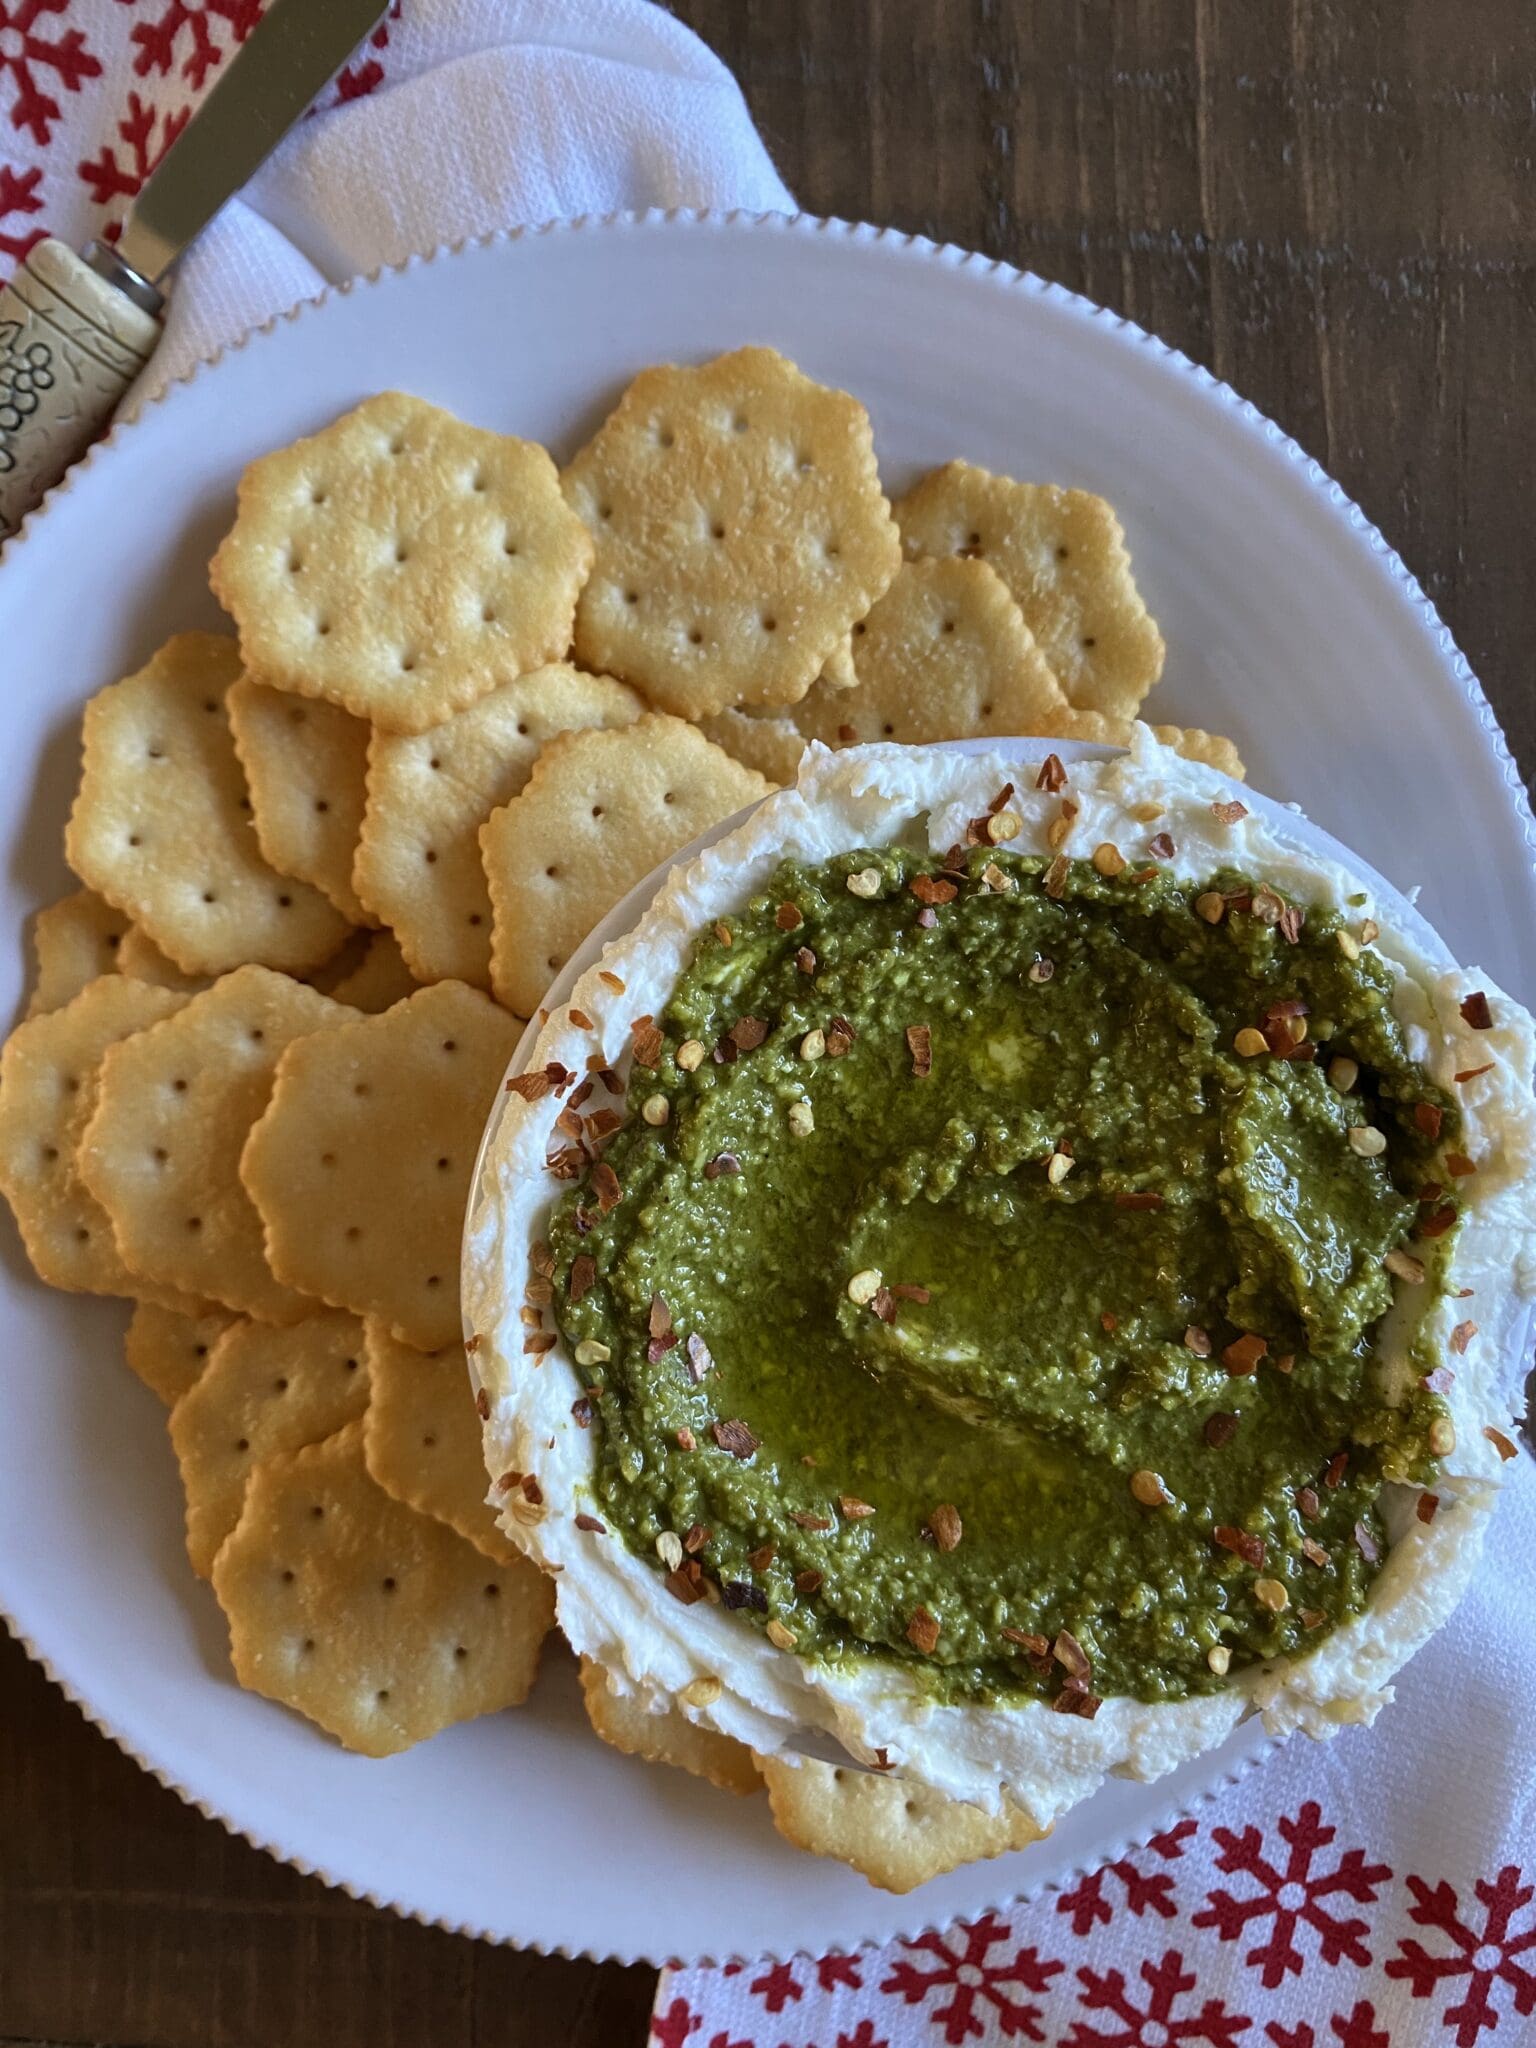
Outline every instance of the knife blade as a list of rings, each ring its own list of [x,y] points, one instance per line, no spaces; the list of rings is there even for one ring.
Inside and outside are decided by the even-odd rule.
[[[148,361],[160,336],[161,283],[188,245],[246,182],[387,11],[389,0],[274,0],[135,198],[117,245],[94,241],[82,257],[51,236],[38,243],[0,294],[0,542],[106,424],[126,390]]]

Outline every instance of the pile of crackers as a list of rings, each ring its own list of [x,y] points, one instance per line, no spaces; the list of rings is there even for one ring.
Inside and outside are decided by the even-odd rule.
[[[699,367],[645,370],[563,474],[543,447],[471,426],[417,398],[387,393],[249,468],[210,576],[235,632],[181,634],[85,706],[82,775],[65,841],[79,890],[37,914],[31,1006],[0,1055],[0,1181],[38,1275],[60,1288],[132,1299],[127,1361],[164,1403],[186,1495],[188,1556],[226,1612],[237,1678],[375,1756],[526,1697],[552,1616],[550,1586],[502,1534],[487,1498],[458,1306],[459,1237],[479,1135],[526,1017],[595,922],[659,861],[794,774],[805,746],[998,735],[1123,739],[1163,666],[1163,642],[1136,589],[1118,520],[1100,498],[950,463],[889,504],[864,408],[765,348],[746,348]],[[590,1681],[593,1722],[609,1740],[725,1778],[760,1777],[677,1714],[666,1742]],[[1158,728],[1190,752],[1240,774],[1229,742]],[[809,1780],[774,1791],[788,1814]]]

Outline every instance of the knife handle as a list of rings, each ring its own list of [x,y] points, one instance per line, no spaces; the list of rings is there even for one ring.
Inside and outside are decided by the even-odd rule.
[[[47,237],[34,248],[0,294],[0,540],[4,539],[105,426],[121,398],[147,362],[160,335],[159,322],[62,242]]]

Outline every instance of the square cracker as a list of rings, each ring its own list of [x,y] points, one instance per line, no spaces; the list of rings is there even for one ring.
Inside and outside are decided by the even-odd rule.
[[[293,1323],[313,1312],[313,1299],[277,1281],[266,1263],[262,1223],[240,1180],[240,1157],[251,1127],[267,1106],[280,1055],[294,1040],[341,1025],[354,1013],[288,977],[251,965],[224,976],[163,1021],[108,1049],[102,1060],[95,1111],[81,1138],[78,1162],[84,1183],[111,1219],[119,1248],[133,1272],[273,1323]]]
[[[239,1171],[265,1225],[267,1258],[281,1281],[340,1307],[382,1317],[400,1340],[430,1352],[460,1338],[459,1273],[462,1226],[480,1134],[520,1032],[518,1024],[484,995],[458,982],[443,982],[421,991],[376,1017],[357,1017],[290,1045],[280,1059],[269,1106],[249,1134]]]
[[[358,892],[375,916],[393,929],[411,971],[421,983],[451,978],[490,988],[492,910],[479,848],[479,829],[495,808],[510,801],[525,784],[542,746],[559,731],[630,724],[644,707],[624,685],[554,663],[495,690],[468,709],[420,736],[374,735],[368,758],[367,803],[354,872]]]
[[[322,1312],[282,1330],[240,1318],[219,1338],[198,1379],[175,1404],[168,1423],[186,1497],[186,1531],[189,1560],[198,1576],[209,1577],[218,1550],[238,1521],[251,1474],[270,1457],[316,1443],[363,1415],[370,1393],[361,1322],[351,1315]]]
[[[296,696],[242,677],[228,689],[226,704],[237,751],[249,789],[257,841],[263,858],[277,871],[312,884],[354,925],[372,923],[352,887],[352,870],[363,813],[370,725],[337,706]]]
[[[32,1265],[47,1284],[70,1291],[142,1297],[175,1308],[200,1310],[208,1305],[147,1281],[125,1265],[107,1216],[80,1178],[76,1151],[95,1104],[99,1065],[108,1048],[174,1013],[187,998],[113,973],[95,980],[61,1008],[22,1022],[0,1052],[0,1188],[12,1208]]]
[[[211,564],[213,589],[238,624],[242,654],[253,676],[274,687],[329,701],[389,731],[424,732],[503,682],[566,654],[578,592],[592,559],[592,541],[563,499],[556,467],[543,447],[468,425],[422,400],[397,392],[372,397],[320,433],[255,461],[240,480],[236,521]]]
[[[482,1451],[481,1426],[462,1342],[428,1354],[398,1343],[379,1320],[370,1317],[366,1327],[370,1396],[364,1429],[365,1456],[371,1477],[390,1495],[450,1526],[490,1558],[505,1562],[520,1554],[500,1529],[487,1498],[490,1485]]]
[[[485,823],[479,838],[494,911],[492,981],[498,999],[519,1015],[532,1015],[553,976],[601,917],[656,865],[709,827],[769,792],[769,784],[678,719],[651,713],[628,727],[559,735],[544,748],[523,791]]]
[[[249,800],[225,709],[225,694],[240,671],[234,643],[222,635],[188,632],[166,643],[142,670],[92,696],[85,708],[83,775],[66,833],[66,856],[81,879],[125,913],[186,973],[215,974],[252,960],[296,973],[320,963],[339,946],[347,928],[339,912],[310,885],[279,875],[260,858],[249,823]]]
[[[860,684],[849,692],[821,684],[787,714],[803,735],[831,746],[885,740],[919,745],[951,738],[1059,733],[1072,711],[1005,583],[986,562],[955,557],[905,563],[892,585],[855,632],[853,657]]]
[[[410,974],[394,932],[385,930],[369,933],[360,958],[334,983],[329,991],[337,1002],[370,1014],[378,1014],[417,991],[421,984]]]
[[[324,1442],[265,1462],[251,1477],[239,1523],[221,1548],[213,1568],[214,1589],[229,1623],[233,1666],[242,1685],[298,1710],[353,1750],[375,1757],[398,1753],[453,1723],[522,1703],[534,1683],[541,1644],[553,1618],[553,1585],[526,1559],[496,1564],[438,1521],[392,1499],[367,1475],[360,1423],[352,1423]]]
[[[650,1712],[636,1695],[611,1691],[604,1667],[585,1657],[580,1660],[580,1684],[589,1722],[600,1739],[625,1754],[681,1768],[721,1789],[744,1797],[760,1791],[762,1782],[751,1751],[732,1739],[694,1722],[676,1705],[659,1714]]]
[[[835,1766],[817,1760],[759,1756],[756,1761],[766,1783],[775,1827],[794,1846],[845,1863],[884,1890],[902,1894],[965,1863],[988,1859],[1043,1839],[1045,1832],[1015,1806],[993,1815],[923,1786],[871,1771]]]
[[[922,478],[895,508],[907,557],[964,555],[990,562],[1019,603],[1028,626],[1071,705],[1131,717],[1163,671],[1163,640],[1136,587],[1120,522],[1108,502],[1086,491],[1025,483],[955,460]]]
[[[838,654],[850,628],[888,585],[900,561],[899,540],[879,481],[868,415],[850,394],[814,383],[774,350],[748,346],[698,367],[660,366],[642,371],[564,474],[565,491],[596,542],[596,560],[576,611],[575,644],[582,663],[630,681],[659,708],[694,719],[733,705],[794,703]]]
[[[35,913],[31,935],[37,971],[26,1014],[30,1018],[60,1008],[94,978],[118,970],[120,945],[128,928],[128,918],[89,889],[82,888]]]
[[[215,1343],[237,1319],[230,1312],[218,1309],[194,1316],[141,1301],[136,1306],[125,1338],[125,1362],[167,1407],[173,1406],[201,1374]]]

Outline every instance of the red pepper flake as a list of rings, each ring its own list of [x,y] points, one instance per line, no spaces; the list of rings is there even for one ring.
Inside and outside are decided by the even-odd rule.
[[[1323,1484],[1330,1490],[1337,1489],[1342,1482],[1349,1463],[1349,1453],[1341,1450],[1330,1459],[1323,1476]]]
[[[1448,1152],[1445,1157],[1446,1168],[1453,1178],[1461,1178],[1469,1176],[1477,1171],[1476,1163],[1469,1157],[1461,1153]]]
[[[931,1030],[927,1025],[913,1025],[905,1028],[905,1037],[911,1058],[911,1074],[917,1078],[925,1078],[931,1073],[932,1063]]]
[[[1026,1651],[1032,1658],[1048,1658],[1050,1648],[1049,1638],[1042,1634],[1028,1632],[1009,1626],[1005,1626],[999,1631],[1003,1638]]]
[[[775,914],[775,925],[778,930],[787,932],[799,929],[804,923],[803,914],[795,904],[786,901],[779,904]]]
[[[523,1475],[519,1471],[510,1470],[500,1474],[495,1483],[495,1489],[497,1493],[504,1494],[511,1491],[519,1485]]]
[[[568,1283],[568,1299],[572,1305],[578,1304],[595,1283],[597,1272],[595,1258],[587,1254],[579,1254],[572,1260]]]
[[[795,1574],[794,1584],[796,1592],[807,1597],[814,1595],[823,1584],[824,1574],[818,1570],[808,1569]]]
[[[1036,789],[1050,793],[1057,793],[1066,786],[1068,778],[1063,763],[1054,752],[1047,755],[1037,775]]]
[[[475,1405],[477,1414],[482,1422],[488,1421],[490,1417],[491,1407],[488,1391],[482,1387],[477,1389],[475,1397]]]
[[[1167,831],[1161,831],[1149,841],[1148,852],[1158,860],[1170,860],[1176,855],[1176,845]]]
[[[1102,1329],[1107,1333],[1112,1333],[1118,1328],[1119,1320],[1114,1313],[1107,1311],[1102,1311],[1099,1318]]]
[[[774,1560],[776,1553],[775,1546],[770,1542],[748,1553],[746,1562],[755,1573],[767,1570]]]
[[[707,1343],[699,1333],[694,1332],[687,1338],[685,1347],[689,1379],[696,1384],[700,1383],[714,1367],[714,1361]]]
[[[567,1104],[560,1112],[555,1120],[553,1128],[565,1136],[579,1142],[583,1135],[583,1120],[574,1106]]]
[[[520,1483],[521,1490],[526,1500],[533,1505],[541,1505],[545,1502],[542,1490],[535,1476],[530,1473],[522,1476]]]
[[[1001,812],[1015,792],[1015,786],[1010,782],[1004,784],[989,802],[988,807],[988,814],[994,816]]]
[[[829,1519],[807,1511],[791,1511],[789,1519],[802,1529],[824,1532],[831,1529],[835,1524]]]
[[[1247,1333],[1224,1348],[1220,1357],[1229,1376],[1240,1377],[1253,1374],[1268,1351],[1267,1339],[1252,1333]]]
[[[1416,1234],[1422,1238],[1435,1239],[1445,1234],[1457,1221],[1458,1211],[1454,1204],[1442,1204],[1426,1217],[1421,1218],[1416,1227]]]
[[[1051,1654],[1066,1671],[1071,1678],[1086,1686],[1091,1678],[1091,1662],[1077,1638],[1068,1631],[1059,1631],[1051,1647]]]
[[[702,1572],[695,1565],[691,1570],[687,1564],[665,1575],[664,1583],[668,1591],[683,1604],[691,1605],[707,1597],[704,1591]]]
[[[608,1093],[621,1096],[624,1092],[624,1083],[612,1067],[605,1066],[598,1070],[598,1078]]]
[[[589,1100],[593,1092],[593,1081],[589,1078],[579,1083],[572,1093],[569,1099],[569,1107],[579,1109]]]
[[[1450,1336],[1450,1348],[1456,1355],[1464,1355],[1472,1339],[1477,1333],[1479,1327],[1475,1321],[1465,1320],[1456,1325]]]
[[[552,1061],[546,1064],[545,1072],[557,1094],[563,1094],[565,1090],[577,1078],[574,1072],[565,1068],[559,1061]]]
[[[1466,997],[1460,1005],[1460,1014],[1469,1027],[1476,1030],[1487,1030],[1492,1028],[1493,1021],[1486,992],[1479,990]]]
[[[1424,1390],[1444,1396],[1449,1394],[1455,1382],[1455,1373],[1448,1366],[1440,1366],[1422,1377],[1421,1384]],[[1475,1325],[1470,1327],[1475,1330]]]
[[[632,1053],[636,1064],[649,1068],[655,1068],[659,1063],[664,1047],[664,1036],[651,1015],[647,1014],[634,1020],[631,1025]]]
[[[1501,1431],[1491,1426],[1485,1426],[1483,1432],[1486,1439],[1494,1446],[1501,1460],[1507,1462],[1519,1456],[1517,1446]]]
[[[1309,1536],[1303,1536],[1301,1547],[1305,1558],[1316,1567],[1325,1569],[1331,1562],[1330,1555],[1324,1547]]]
[[[1212,1342],[1208,1332],[1197,1326],[1188,1326],[1185,1331],[1183,1340],[1185,1347],[1198,1357],[1205,1358],[1211,1356]]]
[[[534,1334],[525,1338],[522,1349],[524,1354],[543,1355],[553,1348],[558,1340],[553,1333]]]
[[[1271,1361],[1275,1370],[1287,1376],[1294,1372],[1295,1354],[1283,1354],[1276,1357]]]
[[[1459,1084],[1475,1079],[1492,1070],[1495,1063],[1491,1062],[1474,1068],[1457,1071],[1454,1075],[1454,1081]]]
[[[1424,1492],[1419,1496],[1416,1506],[1417,1520],[1427,1524],[1432,1522],[1438,1510],[1440,1498],[1435,1492]]]
[[[732,945],[734,936],[730,927],[724,920],[715,922],[714,930],[719,943],[723,946],[728,947]]]
[[[569,1011],[570,1020],[578,1029],[589,1030],[594,1029],[591,1018],[582,1010],[572,1005]]]
[[[678,1446],[687,1453],[695,1450],[697,1446],[696,1439],[691,1429],[685,1425],[678,1428],[675,1434]]]
[[[1227,825],[1234,824],[1248,814],[1248,807],[1239,800],[1230,801],[1213,801],[1210,806],[1211,812],[1218,822]]]
[[[1443,1112],[1439,1106],[1424,1100],[1414,1104],[1413,1117],[1415,1126],[1420,1133],[1432,1141],[1439,1139],[1443,1120]]]
[[[760,1441],[744,1421],[735,1418],[711,1422],[711,1432],[718,1447],[741,1461],[751,1460],[760,1446]]]
[[[1240,1558],[1242,1562],[1255,1569],[1265,1564],[1266,1548],[1263,1538],[1231,1525],[1217,1525],[1212,1531],[1214,1542]]]
[[[574,1518],[576,1527],[582,1531],[607,1535],[607,1525],[590,1513],[578,1512]]]
[[[1300,905],[1288,904],[1283,910],[1277,925],[1283,939],[1293,945],[1299,943],[1306,913]]]
[[[572,1403],[571,1413],[579,1428],[585,1429],[589,1427],[592,1421],[594,1412],[592,1400],[589,1394],[582,1394]]]
[[[754,1016],[747,1016],[738,1020],[730,1029],[729,1036],[740,1052],[748,1052],[760,1046],[768,1034],[769,1027],[765,1021]]]
[[[597,1197],[600,1212],[605,1215],[618,1205],[622,1198],[622,1188],[612,1167],[605,1162],[598,1162],[592,1169],[591,1182],[592,1188]]]
[[[893,1283],[889,1290],[893,1297],[899,1300],[909,1300],[920,1305],[927,1305],[931,1300],[931,1292],[926,1286],[910,1283]]]
[[[1239,1427],[1239,1417],[1235,1414],[1223,1411],[1216,1411],[1207,1418],[1203,1426],[1203,1436],[1206,1443],[1214,1448],[1220,1449],[1233,1440]]]
[[[1379,1548],[1372,1535],[1363,1522],[1357,1521],[1354,1526],[1353,1537],[1356,1545],[1365,1561],[1370,1564],[1379,1563],[1380,1553]]]
[[[1055,1711],[1071,1714],[1090,1721],[1095,1717],[1102,1703],[1100,1699],[1085,1688],[1068,1681],[1053,1699],[1051,1705]]]
[[[1059,901],[1063,898],[1070,864],[1065,855],[1057,855],[1044,873],[1042,884],[1043,893],[1051,900]]]
[[[906,1627],[906,1637],[921,1654],[931,1655],[937,1648],[941,1632],[941,1625],[936,1617],[925,1607],[919,1605],[913,1609]]]
[[[813,950],[807,946],[803,946],[796,952],[796,965],[799,972],[806,975],[814,975],[817,968],[817,958]]]
[[[1312,1631],[1323,1625],[1326,1620],[1326,1614],[1320,1610],[1308,1609],[1302,1609],[1299,1614],[1303,1625],[1308,1631]]]
[[[1150,865],[1142,869],[1129,873],[1124,879],[1129,883],[1135,885],[1142,885],[1152,882],[1158,878],[1160,871],[1155,865]]]
[[[1145,1211],[1159,1209],[1165,1205],[1165,1198],[1162,1193],[1154,1191],[1141,1191],[1137,1192],[1119,1192],[1114,1195],[1114,1206],[1118,1209],[1133,1211]]]
[[[857,1038],[857,1031],[845,1017],[837,1016],[832,1019],[825,1032],[826,1055],[835,1058],[845,1056]]]
[[[654,1293],[649,1304],[648,1317],[648,1334],[652,1339],[664,1336],[672,1330],[673,1324],[670,1308],[661,1293]]]
[[[959,892],[956,883],[942,877],[920,874],[913,877],[909,884],[910,891],[922,904],[934,906],[943,905],[953,901]]]
[[[621,977],[609,970],[604,969],[599,971],[598,979],[615,994],[621,994],[625,992],[627,986]]]
[[[1225,893],[1224,898],[1230,911],[1245,913],[1251,911],[1253,904],[1253,896],[1251,891],[1245,888],[1241,888]]]
[[[683,1547],[686,1553],[691,1556],[695,1555],[707,1545],[713,1533],[706,1525],[693,1523],[685,1534],[683,1540]]]
[[[1305,1520],[1316,1520],[1320,1513],[1320,1503],[1316,1491],[1310,1486],[1304,1486],[1296,1490],[1295,1499],[1298,1510]]]
[[[930,906],[924,906],[919,912],[915,924],[922,929],[933,929],[937,923],[937,912]]]
[[[838,1508],[846,1520],[857,1520],[867,1518],[876,1512],[875,1508],[870,1504],[857,1497],[841,1493],[837,1498]]]
[[[605,1107],[590,1114],[585,1120],[587,1141],[600,1144],[622,1127],[623,1116],[614,1109]]]
[[[738,1156],[728,1152],[721,1152],[706,1163],[703,1169],[704,1179],[712,1181],[721,1177],[732,1177],[741,1174],[741,1164]]]
[[[538,1100],[550,1092],[552,1084],[547,1074],[542,1070],[535,1070],[516,1076],[509,1077],[506,1082],[506,1090],[515,1094],[530,1103]]]
[[[931,1511],[926,1525],[939,1551],[945,1553],[953,1551],[960,1543],[964,1531],[960,1515],[952,1504],[943,1503]]]
[[[1431,1205],[1439,1201],[1444,1192],[1442,1184],[1433,1180],[1422,1185],[1418,1191],[1417,1199],[1421,1205]]]

